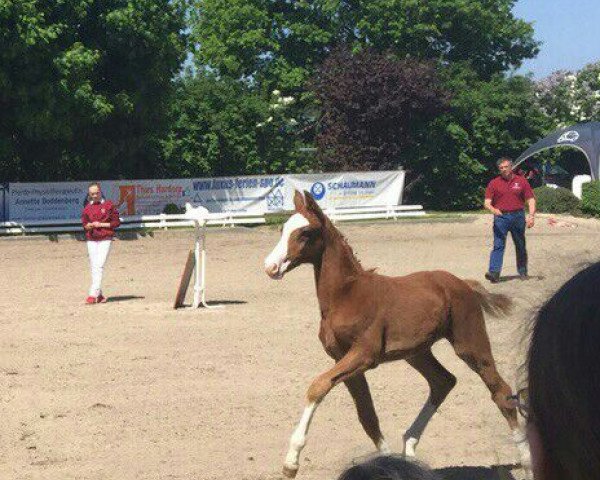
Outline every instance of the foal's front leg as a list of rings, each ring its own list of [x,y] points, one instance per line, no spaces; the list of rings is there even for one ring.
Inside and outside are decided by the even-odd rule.
[[[314,379],[307,391],[306,398],[306,406],[299,422],[290,439],[289,449],[284,463],[283,472],[287,477],[291,478],[295,477],[299,468],[299,456],[306,443],[306,436],[313,416],[318,405],[332,388],[336,385],[349,379],[356,375],[365,371],[373,364],[372,357],[362,352],[351,350],[332,368]]]

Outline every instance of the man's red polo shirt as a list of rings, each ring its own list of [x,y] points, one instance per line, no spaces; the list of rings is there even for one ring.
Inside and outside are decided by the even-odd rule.
[[[524,208],[525,201],[534,197],[533,191],[527,180],[523,177],[519,175],[513,174],[509,180],[505,179],[500,175],[490,181],[486,189],[485,198],[492,200],[492,206],[504,212],[520,210]]]

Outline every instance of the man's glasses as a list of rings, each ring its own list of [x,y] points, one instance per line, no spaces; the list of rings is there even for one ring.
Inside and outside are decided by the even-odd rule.
[[[527,421],[528,421],[530,417],[529,403],[528,388],[522,388],[514,395],[508,397],[508,399],[516,402],[516,407],[521,416]]]

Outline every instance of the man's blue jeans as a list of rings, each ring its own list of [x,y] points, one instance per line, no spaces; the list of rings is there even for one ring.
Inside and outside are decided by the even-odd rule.
[[[493,227],[494,239],[494,245],[490,257],[489,271],[500,273],[502,269],[504,252],[506,243],[507,234],[510,232],[514,242],[516,251],[516,260],[518,273],[527,275],[527,256],[525,236],[526,224],[524,211],[516,211],[518,212],[505,213],[499,216],[494,216],[494,223]]]

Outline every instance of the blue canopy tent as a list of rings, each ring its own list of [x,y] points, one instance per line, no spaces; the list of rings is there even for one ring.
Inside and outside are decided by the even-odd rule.
[[[571,126],[558,130],[535,143],[519,156],[515,162],[515,169],[530,157],[537,153],[551,148],[569,146],[577,149],[584,153],[590,167],[591,176],[594,181],[600,179],[600,122],[588,122]]]

